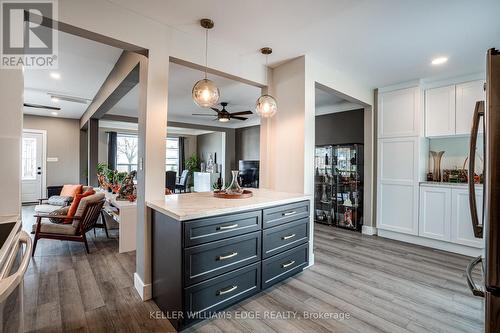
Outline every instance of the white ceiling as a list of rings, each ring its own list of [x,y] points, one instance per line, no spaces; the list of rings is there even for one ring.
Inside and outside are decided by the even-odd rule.
[[[203,72],[173,63],[171,63],[169,70],[169,89],[168,112],[168,120],[171,121],[222,127],[227,127],[232,128],[259,124],[259,118],[255,113],[254,109],[256,100],[260,95],[261,89],[253,86],[225,78],[217,75],[209,74],[209,79],[213,80],[220,90],[220,102],[227,102],[230,104],[225,108],[230,112],[234,112],[250,110],[255,114],[249,115],[246,121],[232,120],[227,123],[222,123],[212,120],[217,116],[215,112],[209,109],[199,107],[194,102],[191,95],[192,88],[195,82],[203,78]],[[137,85],[109,111],[109,114],[137,117],[138,97],[138,90]],[[193,116],[192,113],[199,113],[213,115],[215,117]]]
[[[315,90],[315,114],[318,115],[348,111],[359,109],[364,107],[359,104],[354,103],[343,98],[339,96],[334,92],[323,89],[316,87]]]
[[[390,0],[272,0],[204,0],[149,0],[146,5],[143,1],[127,0],[112,0],[118,4],[123,5],[136,12],[179,30],[195,34],[204,34],[197,21],[204,16],[215,20],[215,26],[209,38],[235,46],[231,51],[243,54],[256,53],[262,46],[271,46],[274,51],[269,60],[273,64],[305,54],[309,54],[316,59],[360,80],[374,88],[421,78],[442,78],[484,71],[486,49],[495,46],[500,48],[500,0],[420,0],[416,1]],[[431,59],[437,56],[447,56],[450,60],[444,65],[436,68],[430,65]]]
[[[64,33],[58,31],[59,44],[58,63],[59,67],[57,70],[31,69],[27,68],[24,73],[25,82],[24,99],[25,103],[38,104],[59,107],[58,117],[79,119],[89,105],[72,102],[60,101],[56,103],[52,101],[48,93],[55,93],[92,100],[121,54],[122,50],[82,38]],[[25,107],[23,113],[44,116],[52,116],[52,110],[31,108]],[[61,78],[57,80],[50,77],[50,72],[56,72],[60,74]]]

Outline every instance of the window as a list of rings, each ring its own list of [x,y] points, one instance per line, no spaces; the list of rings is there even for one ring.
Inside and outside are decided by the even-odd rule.
[[[179,167],[178,163],[179,159],[179,142],[178,138],[167,138],[166,141],[166,155],[165,170],[168,171],[175,171],[178,175],[179,171]]]
[[[118,171],[122,172],[123,171],[130,172],[133,170],[137,170],[138,158],[138,137],[135,135],[117,134],[117,152],[116,157],[117,161],[116,165]]]
[[[117,170],[129,172],[133,170],[137,170],[138,158],[138,137],[135,135],[123,134],[117,133],[117,152],[116,156],[117,160]],[[179,172],[179,167],[178,163],[179,155],[179,142],[178,138],[166,138],[166,150],[165,171],[172,171]]]
[[[36,171],[36,158],[37,154],[36,149],[36,138],[23,138],[22,141],[22,180],[36,180],[37,176]]]

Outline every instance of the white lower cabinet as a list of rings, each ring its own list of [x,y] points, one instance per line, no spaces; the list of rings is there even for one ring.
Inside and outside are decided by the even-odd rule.
[[[458,244],[476,248],[484,248],[484,240],[475,238],[472,229],[469,201],[468,189],[464,187],[456,188],[443,186],[421,185],[420,190],[419,215],[419,236]],[[476,191],[476,196],[478,212],[482,212],[482,189],[478,188]]]
[[[483,248],[484,246],[484,239],[475,238],[471,222],[471,217],[469,203],[469,193],[467,189],[453,189],[452,194],[451,241],[463,245],[474,247]],[[483,194],[481,189],[476,189],[476,200],[479,220],[482,221]]]
[[[452,206],[451,194],[452,190],[449,188],[420,186],[420,193],[419,218],[419,235],[421,236],[444,241],[450,241],[451,237],[450,230]]]

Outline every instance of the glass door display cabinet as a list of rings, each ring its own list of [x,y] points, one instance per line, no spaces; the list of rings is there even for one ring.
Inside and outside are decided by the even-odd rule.
[[[363,144],[349,144],[346,145],[316,146],[315,158],[315,221],[335,226],[360,231],[362,226],[363,216]]]

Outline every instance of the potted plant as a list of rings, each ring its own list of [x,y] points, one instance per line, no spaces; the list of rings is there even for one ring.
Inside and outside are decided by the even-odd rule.
[[[193,173],[197,171],[200,171],[200,160],[197,155],[194,152],[185,162],[185,169],[189,171],[188,186],[191,187],[194,185],[193,182]]]

